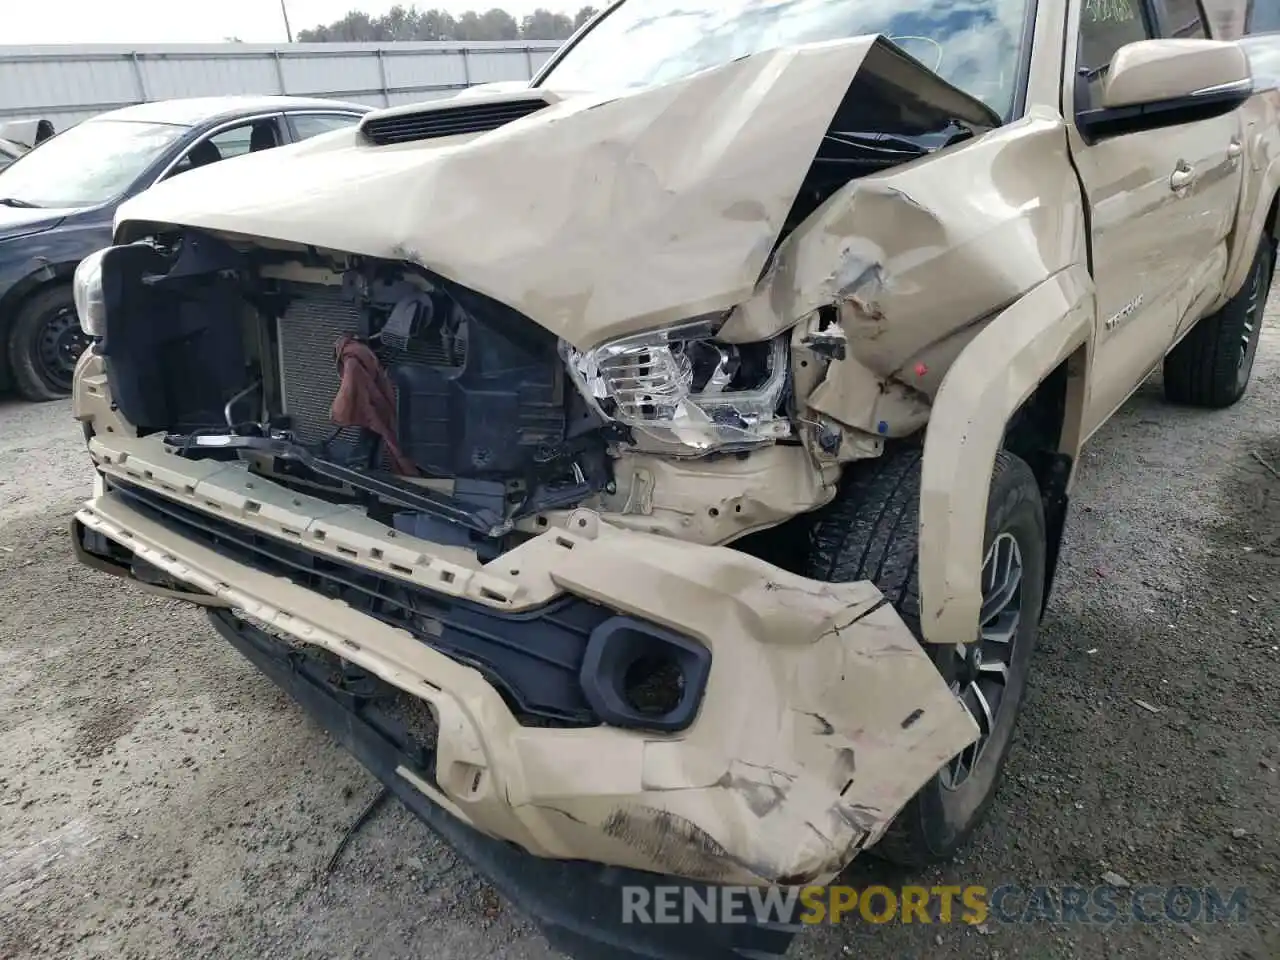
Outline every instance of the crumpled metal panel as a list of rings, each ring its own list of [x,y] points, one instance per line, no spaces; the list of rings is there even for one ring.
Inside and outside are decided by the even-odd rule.
[[[509,305],[579,348],[698,315],[728,309],[752,292],[837,108],[860,70],[881,74],[982,127],[994,123],[988,109],[874,36],[762,52],[669,84],[629,93],[577,95],[484,135],[377,148],[362,141],[357,132],[209,166],[160,185],[124,205],[116,217],[118,227],[133,221],[170,223],[415,263]]]

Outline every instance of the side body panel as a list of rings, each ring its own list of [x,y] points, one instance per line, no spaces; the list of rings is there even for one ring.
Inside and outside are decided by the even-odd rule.
[[[1221,291],[1227,264],[1227,238],[1234,220],[1240,185],[1239,163],[1228,158],[1228,147],[1238,136],[1240,118],[1236,113],[1187,125],[1118,137],[1089,146],[1072,130],[1073,153],[1089,203],[1094,278],[1097,288],[1099,329],[1088,407],[1086,435],[1097,429],[1158,364],[1173,341],[1185,315],[1199,316]],[[1175,189],[1173,177],[1185,170],[1194,178],[1186,190]]]
[[[1085,437],[1094,433],[1143,381],[1185,329],[1206,312],[1220,296],[1227,272],[1228,240],[1233,228],[1242,178],[1240,156],[1241,118],[1238,110],[1223,116],[1086,143],[1072,121],[1068,126],[1071,152],[1088,204],[1092,271],[1097,293],[1097,344],[1090,382]],[[1063,112],[1072,118],[1076,108],[1098,107],[1105,80],[1080,76],[1080,70],[1098,71],[1113,54],[1105,22],[1093,20],[1088,45],[1081,29],[1086,4],[1074,1],[1069,6],[1062,78]],[[1149,10],[1145,29],[1135,25],[1123,37],[1160,36],[1154,10]]]

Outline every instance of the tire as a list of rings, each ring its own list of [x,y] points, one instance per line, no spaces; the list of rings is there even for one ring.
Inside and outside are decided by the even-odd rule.
[[[958,647],[934,644],[925,645],[944,679],[973,704],[976,700],[964,682],[975,665],[972,649],[1008,651],[1007,679],[998,700],[988,697],[996,721],[975,756],[971,747],[947,764],[910,800],[869,854],[912,868],[951,858],[980,824],[995,796],[1024,694],[1039,621],[1046,566],[1046,527],[1039,487],[1029,466],[1016,456],[1002,451],[997,455],[990,487],[984,557],[998,541],[1001,551],[1011,552],[1010,541],[1017,545],[1022,565],[1018,618],[1008,630],[1011,642],[1003,646],[984,639]],[[807,574],[812,578],[833,583],[867,579],[875,583],[917,638],[921,640],[917,534],[922,452],[918,447],[901,447],[850,468],[838,498],[820,513],[811,531]],[[967,757],[973,762],[966,778],[956,766]],[[978,678],[990,690],[991,677],[985,674]],[[970,660],[963,661],[958,650],[964,649]],[[999,669],[988,660],[987,670]]]
[[[1260,337],[1264,312],[1273,277],[1275,250],[1271,238],[1264,236],[1258,247],[1250,273],[1240,291],[1215,313],[1200,320],[1164,360],[1164,388],[1166,399],[1174,403],[1212,409],[1221,409],[1232,405],[1242,398],[1248,386]]]
[[[17,311],[9,331],[7,348],[14,389],[25,399],[38,402],[55,400],[70,396],[72,376],[76,363],[90,341],[79,327],[70,285],[60,284],[41,290],[23,302]]]

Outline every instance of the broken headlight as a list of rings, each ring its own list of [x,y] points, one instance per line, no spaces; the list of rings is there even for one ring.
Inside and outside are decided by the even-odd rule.
[[[632,429],[642,443],[645,436],[662,444],[687,448],[690,455],[762,445],[791,434],[790,421],[777,413],[788,381],[788,347],[786,335],[761,343],[727,344],[714,340],[710,323],[699,320],[616,340],[584,352],[562,343],[561,350],[572,380],[603,416]]]

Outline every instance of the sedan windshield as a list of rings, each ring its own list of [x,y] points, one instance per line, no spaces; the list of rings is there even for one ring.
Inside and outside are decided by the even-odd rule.
[[[20,158],[0,172],[0,198],[32,206],[69,208],[96,206],[122,195],[167,147],[188,131],[186,126],[101,119],[84,122],[42,143],[39,148]]]
[[[551,69],[543,83],[561,90],[612,90],[660,84],[764,50],[789,45],[883,34],[942,77],[984,102],[1003,117],[1011,112],[1019,77],[1028,0],[625,0],[588,32]]]

